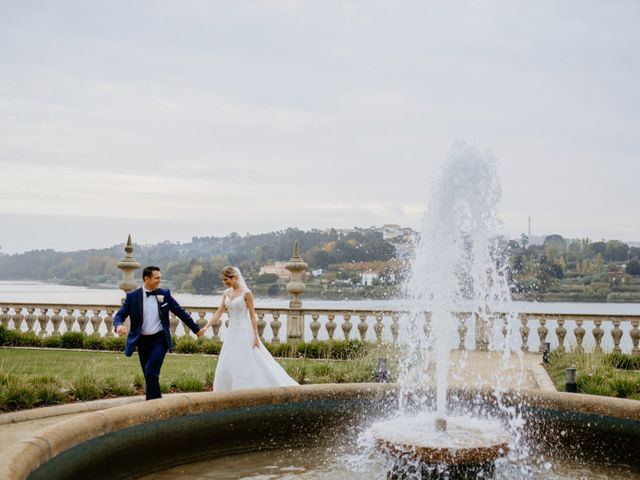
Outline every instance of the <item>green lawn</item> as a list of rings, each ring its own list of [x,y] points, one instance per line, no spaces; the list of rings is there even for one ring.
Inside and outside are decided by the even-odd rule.
[[[553,352],[550,356],[550,362],[547,369],[558,391],[565,391],[565,369],[572,366],[576,368],[576,381],[578,392],[582,393],[640,400],[640,357],[616,353],[573,352],[561,353]]]
[[[137,354],[127,358],[122,352],[94,351],[76,351],[60,349],[43,349],[0,347],[0,411],[8,411],[80,400],[84,401],[108,397],[143,394],[144,381]],[[278,359],[288,373],[300,383],[338,383],[371,381],[375,364],[373,355],[349,360],[323,360],[299,358]],[[160,379],[162,392],[177,391],[205,391],[211,389],[217,357],[204,354],[168,354],[163,365]]]
[[[23,377],[50,375],[60,380],[63,384],[72,382],[75,378],[86,375],[101,379],[117,377],[134,381],[135,376],[141,374],[141,367],[136,353],[131,357],[127,357],[120,352],[86,351],[67,351],[59,349],[51,350],[11,348],[0,348],[0,374],[6,373]],[[169,383],[178,377],[187,375],[205,379],[207,371],[213,373],[217,359],[211,356],[192,354],[188,355],[176,354],[168,354],[163,365],[161,374],[162,380]]]

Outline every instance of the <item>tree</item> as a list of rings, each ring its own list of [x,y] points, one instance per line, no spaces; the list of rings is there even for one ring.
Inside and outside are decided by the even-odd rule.
[[[604,241],[601,241],[592,243],[588,246],[588,251],[591,258],[595,257],[598,255],[603,255],[603,257],[606,250],[606,245]]]
[[[552,261],[556,259],[562,255],[566,250],[566,241],[561,235],[553,234],[546,237],[543,243],[543,248],[546,256]]]
[[[279,278],[277,274],[269,273],[265,273],[267,274],[262,274],[257,277],[256,282],[259,284],[264,284],[277,283]]]
[[[571,252],[578,253],[583,251],[583,248],[584,244],[582,240],[577,239],[573,239],[570,243],[567,249]]]
[[[606,243],[604,257],[605,260],[614,261],[626,261],[628,257],[629,251],[629,246],[626,244],[617,240],[611,240]]]
[[[632,258],[627,264],[625,269],[625,273],[627,274],[636,276],[640,276],[640,260],[637,258]]]
[[[334,259],[330,253],[322,249],[313,249],[305,254],[305,259],[309,266],[313,268],[319,268],[326,269],[331,263],[335,263]]]
[[[553,234],[545,237],[543,244],[545,250],[549,247],[554,249],[561,253],[565,251],[566,247],[566,241],[561,235],[557,234]]]

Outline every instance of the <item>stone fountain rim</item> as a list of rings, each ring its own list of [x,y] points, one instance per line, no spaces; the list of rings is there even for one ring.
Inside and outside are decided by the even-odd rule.
[[[351,400],[355,398],[386,400],[396,399],[400,388],[394,384],[322,384],[237,391],[221,393],[210,392],[190,393],[168,395],[161,399],[125,405],[83,414],[43,429],[30,438],[19,441],[0,454],[0,478],[8,480],[23,480],[41,465],[65,451],[99,436],[146,423],[203,413],[238,409],[289,402],[303,402],[325,400]],[[588,395],[558,392],[524,391],[503,391],[503,399],[516,403],[526,402],[529,407],[588,414],[640,422],[640,401]],[[488,400],[495,398],[495,393],[489,389],[455,389],[450,389],[449,394],[462,398],[475,396],[479,393]]]

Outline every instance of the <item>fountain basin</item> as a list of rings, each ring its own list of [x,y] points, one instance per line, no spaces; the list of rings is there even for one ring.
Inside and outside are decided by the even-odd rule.
[[[311,444],[324,432],[330,437],[353,434],[357,426],[389,417],[397,406],[398,388],[387,384],[354,384],[350,385],[321,385],[240,391],[221,394],[203,393],[169,395],[161,399],[89,413],[45,429],[30,439],[18,443],[0,454],[0,477],[7,480],[81,478],[127,479],[182,464],[254,451],[259,452]],[[584,449],[593,447],[596,454],[605,456],[611,462],[620,462],[640,471],[639,461],[632,447],[640,440],[640,402],[635,401],[557,392],[520,392],[506,392],[501,401],[503,405],[521,410],[527,422],[526,434],[551,450],[559,450],[560,443]],[[449,397],[454,404],[474,408],[480,400],[490,408],[496,404],[496,397],[490,391],[450,390]],[[568,450],[567,455],[575,455],[578,450]]]
[[[446,430],[437,430],[434,425],[434,416],[425,414],[416,416],[397,418],[377,423],[372,428],[377,448],[394,457],[411,459],[430,464],[450,465],[463,464],[477,464],[492,462],[508,453],[509,437],[499,422],[478,420],[468,416],[448,417]]]

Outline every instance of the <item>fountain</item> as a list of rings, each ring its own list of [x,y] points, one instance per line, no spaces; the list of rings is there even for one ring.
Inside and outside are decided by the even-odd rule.
[[[0,453],[0,477],[7,480],[84,478],[101,479],[166,479],[184,476],[195,479],[219,478],[342,479],[498,478],[509,479],[639,478],[640,466],[636,446],[640,440],[640,401],[555,392],[523,391],[512,382],[495,376],[496,388],[483,389],[469,381],[465,388],[447,386],[451,334],[458,320],[450,311],[465,311],[476,319],[475,341],[489,349],[502,351],[506,362],[512,349],[509,321],[494,322],[495,312],[509,306],[509,291],[495,235],[499,190],[493,157],[458,142],[444,166],[424,219],[420,242],[407,288],[413,303],[403,338],[408,351],[397,384],[311,385],[220,393],[171,394],[161,399],[89,413],[48,428]]]
[[[419,470],[424,478],[463,477],[467,475],[492,476],[495,461],[509,452],[507,432],[496,422],[482,422],[463,416],[448,418],[446,407],[447,378],[449,369],[449,354],[458,319],[456,311],[466,310],[476,314],[477,334],[484,335],[497,304],[503,306],[509,302],[510,294],[496,233],[497,218],[496,210],[500,196],[495,161],[489,152],[481,152],[462,142],[456,142],[435,184],[421,225],[420,236],[407,286],[408,296],[412,303],[409,319],[407,343],[408,353],[402,365],[399,383],[401,387],[400,417],[372,426],[375,443],[381,451],[395,458],[392,477],[401,479],[404,470]],[[427,367],[431,363],[435,365],[436,407],[434,415],[408,416],[406,398],[416,398],[415,389],[428,383]],[[418,397],[410,409],[425,412],[426,404]],[[509,344],[508,339],[503,346],[506,353]]]

